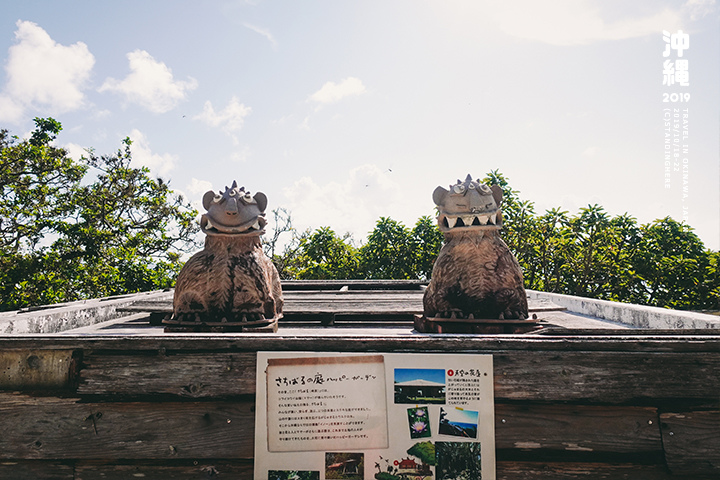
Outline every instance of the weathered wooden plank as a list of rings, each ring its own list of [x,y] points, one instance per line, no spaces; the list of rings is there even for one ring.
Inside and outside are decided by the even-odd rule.
[[[76,363],[73,358],[73,350],[69,349],[59,350],[40,350],[10,349],[0,351],[0,390],[29,390],[66,389],[71,387],[75,377],[76,369]]]
[[[73,480],[75,479],[73,466],[55,462],[39,461],[0,461],[0,479],[17,480]]]
[[[701,399],[713,400],[720,391],[720,353],[628,353],[574,352],[570,353],[538,352],[524,354],[513,352],[494,355],[496,398],[518,400],[544,400],[559,401],[582,400],[594,402],[620,403],[641,401],[657,403],[672,399]]]
[[[496,465],[496,480],[503,480],[647,480],[667,480],[678,479],[667,472],[664,466],[656,465],[591,463],[559,462],[515,462],[499,461]]]
[[[423,291],[349,290],[344,292],[314,291],[296,291],[284,292],[284,304],[283,311],[285,315],[309,315],[326,313],[379,315],[384,314],[420,314],[423,310]],[[172,297],[139,301],[122,309],[127,312],[141,312],[172,313]],[[562,311],[567,309],[544,299],[530,299],[528,302],[529,312]]]
[[[121,480],[134,479],[191,480],[208,479],[251,480],[253,476],[253,465],[251,461],[240,463],[228,462],[224,461],[197,461],[190,465],[106,465],[78,464],[75,469],[76,475],[74,480]]]
[[[497,404],[495,417],[496,449],[539,450],[565,452],[600,452],[617,454],[643,452],[654,453],[660,456],[662,447],[657,411],[653,408],[570,405],[513,405]]]
[[[254,353],[239,353],[235,354],[221,353],[186,353],[165,355],[86,355],[77,390],[79,394],[97,394],[146,395],[167,394],[190,398],[213,397],[222,397],[251,394],[255,393],[256,363]]]
[[[185,402],[79,403],[77,399],[62,399],[50,397],[30,397],[22,395],[0,394],[0,415],[3,432],[0,436],[0,459],[157,459],[162,460],[185,459],[248,459],[253,457],[253,436],[254,423],[253,402]]]
[[[319,329],[293,330],[291,334],[285,334],[281,331],[273,335],[246,333],[213,334],[209,333],[177,334],[149,333],[145,335],[110,335],[96,336],[74,335],[32,335],[0,336],[0,349],[71,349],[124,351],[163,350],[172,351],[311,351],[441,353],[455,352],[462,353],[490,353],[508,351],[582,352],[720,353],[720,336],[628,336],[544,337],[537,335],[499,335],[435,334],[423,334],[411,333],[409,329],[400,335],[394,330],[368,328],[369,334],[360,338],[355,334],[347,334],[341,330]]]
[[[674,413],[663,413],[660,417],[662,429],[662,435],[665,451],[667,464],[673,474],[686,476],[692,474],[713,474],[720,479],[720,410],[707,411],[684,412]],[[717,399],[720,394],[720,390],[713,390]]]
[[[498,401],[509,400],[534,401],[583,401],[593,403],[626,403],[637,401],[648,403],[680,399],[712,400],[720,389],[720,354],[708,353],[676,353],[658,354],[615,352],[512,352],[494,352],[495,397]],[[79,374],[78,393],[86,395],[145,395],[168,394],[192,398],[255,395],[255,352],[221,353],[168,353],[108,355],[97,352],[85,354],[85,366]]]
[[[3,434],[0,438],[0,459],[76,459],[80,460],[145,459],[167,460],[180,459],[249,459],[253,457],[254,429],[253,402],[182,402],[80,403],[75,399],[39,398],[0,393],[0,416],[3,420]],[[496,404],[496,445],[498,449],[530,450],[534,452],[563,452],[580,451],[595,454],[615,453],[645,455],[649,452],[661,452],[658,428],[650,423],[655,417],[652,409],[620,407],[565,407],[538,405],[525,408],[512,405]]]
[[[339,289],[343,287],[350,289],[369,290],[367,289],[390,290],[415,290],[420,289],[423,285],[427,285],[428,281],[418,280],[393,280],[389,279],[387,280],[282,280],[282,285],[283,291],[298,290],[318,290]]]

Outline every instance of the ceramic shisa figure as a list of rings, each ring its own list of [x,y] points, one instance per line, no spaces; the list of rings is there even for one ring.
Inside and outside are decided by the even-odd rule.
[[[486,186],[468,175],[464,181],[459,181],[448,190],[439,186],[433,193],[433,199],[439,210],[438,224],[445,237],[445,242],[434,265],[431,280],[424,294],[423,302],[425,319],[448,319],[468,323],[473,320],[524,320],[528,318],[528,307],[521,269],[517,261],[499,235],[503,222],[501,210],[502,190],[498,185]],[[427,326],[420,322],[422,331],[427,330]]]
[[[267,198],[261,191],[253,195],[233,182],[232,186],[219,193],[208,191],[203,195],[203,205],[207,212],[201,217],[201,230],[206,234],[205,247],[186,262],[177,279],[174,295],[172,318],[164,321],[170,331],[184,330],[197,331],[277,331],[277,323],[282,314],[283,301],[279,276],[275,266],[262,250],[260,236],[264,233]]]

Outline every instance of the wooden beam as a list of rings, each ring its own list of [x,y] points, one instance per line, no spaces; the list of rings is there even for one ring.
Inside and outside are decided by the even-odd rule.
[[[0,416],[3,420],[3,434],[0,438],[0,459],[43,459],[47,460],[70,459],[84,460],[141,459],[171,460],[180,459],[223,459],[230,460],[251,459],[253,455],[255,421],[253,401],[219,402],[81,402],[76,399],[0,394]],[[581,451],[601,455],[609,452],[641,455],[662,450],[657,426],[650,423],[655,418],[653,409],[622,407],[564,407],[541,405],[522,407],[514,405],[496,404],[496,448],[546,453]]]
[[[679,478],[669,475],[664,466],[654,465],[591,463],[551,462],[514,462],[498,461],[496,467],[496,480],[536,480],[540,479],[565,480],[670,480]]]
[[[595,352],[699,353],[708,354],[720,354],[720,336],[667,335],[653,336],[651,332],[642,336],[580,336],[497,335],[439,334],[419,334],[409,329],[401,333],[381,328],[367,328],[369,334],[362,337],[330,329],[294,329],[291,334],[284,334],[282,329],[274,335],[245,333],[231,334],[167,334],[152,332],[145,335],[24,335],[0,336],[0,349],[71,349],[125,351],[173,350],[178,351],[310,351],[440,353],[454,352],[461,353],[491,353],[509,351],[582,352],[591,355]]]
[[[720,410],[705,411],[664,413],[660,416],[663,442],[668,466],[673,474],[680,475],[690,478],[689,474],[714,474],[716,479],[720,477]],[[716,398],[720,391],[715,389]]]
[[[0,461],[0,478],[11,480],[75,480],[74,466],[56,462],[40,461]]]
[[[84,395],[154,395],[163,394],[189,398],[226,397],[242,395],[255,395],[256,355],[252,353],[186,353],[165,355],[106,355],[90,354],[85,358],[77,393]]]
[[[590,406],[576,405],[508,405],[496,404],[495,428],[497,449],[514,449],[528,451],[586,452],[619,454],[645,452],[661,455],[662,445],[657,412],[655,408]]]
[[[29,459],[89,459],[98,460],[121,459],[249,459],[253,457],[254,402],[178,402],[80,403],[79,399],[0,394],[0,415],[3,431],[0,437],[0,460]]]
[[[674,399],[712,400],[720,389],[720,353],[668,353],[658,354],[623,352],[504,352],[492,352],[494,356],[495,394],[496,401],[514,400],[531,401],[583,401],[589,403],[638,403],[653,404]],[[141,393],[147,395],[167,394],[193,398],[255,395],[255,352],[221,353],[178,353],[165,351],[150,354],[129,353],[106,355],[101,352],[91,352],[85,355],[84,368],[80,371],[78,393],[85,395],[137,395]]]
[[[63,350],[43,350],[11,349],[0,351],[0,390],[59,390],[71,388],[76,375],[77,365],[73,356],[74,350],[69,349]]]
[[[118,465],[106,465],[78,464],[75,469],[75,478],[85,480],[116,480],[139,479],[186,480],[209,479],[251,480],[253,476],[253,466],[252,461],[240,463],[224,461],[206,461],[195,461],[189,465],[154,465],[150,464]]]

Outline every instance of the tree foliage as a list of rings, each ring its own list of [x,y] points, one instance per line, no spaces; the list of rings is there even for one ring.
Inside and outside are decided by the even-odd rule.
[[[502,205],[504,224],[501,234],[523,269],[526,288],[543,291],[680,309],[720,310],[720,253],[706,249],[691,227],[667,217],[642,225],[628,213],[612,217],[601,205],[589,205],[573,214],[556,207],[538,215],[533,203],[522,199],[519,192],[511,188],[508,178],[495,169],[488,173],[482,182],[501,186],[504,195]],[[442,246],[443,236],[432,217],[422,216],[412,229],[388,217],[381,217],[363,245],[356,249],[349,235],[340,238],[328,227],[304,233],[276,259],[276,265],[292,265],[284,278],[351,278],[430,279],[433,264]]]
[[[679,309],[720,310],[720,283],[718,275],[718,253],[706,249],[691,227],[667,217],[642,225],[627,213],[613,217],[599,205],[589,205],[573,215],[558,208],[551,209],[540,215],[535,214],[533,203],[521,200],[518,192],[511,189],[507,178],[497,171],[492,171],[483,179],[487,183],[497,182],[504,190],[503,206],[504,227],[501,234],[523,269],[526,288],[551,292]]]
[[[29,306],[171,287],[181,265],[180,254],[197,247],[193,239],[198,229],[195,210],[171,190],[167,182],[150,177],[148,168],[131,168],[130,139],[124,139],[122,148],[114,155],[97,156],[91,151],[79,161],[69,158],[65,150],[51,144],[63,127],[56,120],[37,118],[35,130],[27,141],[12,137],[4,129],[0,134],[0,180],[3,194],[0,200],[0,282],[1,310],[9,310]]]
[[[429,465],[434,466],[436,462],[436,455],[435,446],[432,442],[427,441],[423,442],[419,442],[415,444],[409,449],[407,451],[408,454],[417,457],[423,463]]]
[[[295,277],[299,279],[353,279],[358,275],[359,260],[356,248],[352,245],[350,236],[339,237],[330,227],[322,227],[301,238],[299,244],[299,251],[295,261]]]
[[[91,151],[77,162],[52,143],[63,128],[55,119],[35,118],[36,126],[29,139],[22,140],[0,129],[0,310],[147,290],[172,286],[181,266],[181,254],[200,247],[192,240],[198,229],[195,210],[171,189],[166,181],[151,177],[147,168],[132,168],[129,138],[114,155],[97,156]],[[641,225],[630,214],[612,216],[599,205],[589,205],[573,215],[556,207],[538,215],[532,202],[523,200],[504,175],[496,170],[489,172],[482,182],[499,185],[503,191],[503,238],[522,266],[526,288],[537,290],[680,309],[720,310],[720,252],[707,250],[690,226],[668,217]],[[357,246],[349,234],[337,235],[329,226],[297,233],[287,209],[274,209],[275,230],[265,239],[265,249],[283,278],[316,279],[429,279],[444,238],[432,217],[422,216],[411,229],[389,217],[380,217],[366,241]],[[288,231],[293,236],[280,253],[279,237]]]

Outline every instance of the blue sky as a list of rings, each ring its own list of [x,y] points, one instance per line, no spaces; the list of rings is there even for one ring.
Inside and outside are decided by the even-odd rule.
[[[719,9],[714,0],[654,1],[585,0],[517,1],[173,1],[4,1],[0,28],[0,126],[22,136],[32,131],[32,118],[53,116],[65,126],[57,142],[79,157],[88,146],[100,153],[115,152],[126,135],[134,139],[133,156],[197,204],[207,189],[219,190],[236,180],[250,190],[266,192],[270,208],[284,207],[291,211],[297,229],[327,226],[362,241],[381,215],[412,225],[420,215],[433,214],[432,191],[470,173],[476,178],[498,168],[526,200],[534,201],[537,213],[559,206],[571,213],[597,202],[614,215],[628,212],[644,223],[668,215],[689,222],[709,248],[720,249],[720,46]],[[664,108],[688,108],[686,178],[672,167],[666,184],[664,157]],[[663,86],[663,31],[688,33],[688,86]],[[690,93],[689,102],[663,102],[663,93]]]
[[[396,368],[394,371],[394,383],[400,383],[417,380],[424,380],[442,384],[445,383],[445,369],[406,369]]]

